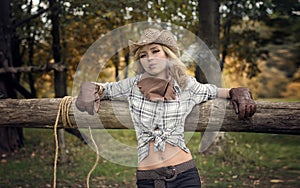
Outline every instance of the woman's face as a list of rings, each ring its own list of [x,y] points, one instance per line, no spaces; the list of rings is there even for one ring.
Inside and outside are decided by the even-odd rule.
[[[168,59],[166,54],[162,48],[162,46],[158,44],[150,44],[142,47],[141,48],[140,55],[139,53],[140,62],[145,71],[152,76],[153,76],[165,79],[168,75],[167,74],[167,65]]]

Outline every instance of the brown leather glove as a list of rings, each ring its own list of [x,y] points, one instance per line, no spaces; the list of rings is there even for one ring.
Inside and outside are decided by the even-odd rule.
[[[234,88],[230,89],[229,93],[231,98],[231,102],[236,113],[237,114],[239,119],[246,119],[252,116],[253,116],[256,111],[256,104],[253,99],[251,95],[251,93],[249,89],[245,87],[237,87],[239,88]]]
[[[100,105],[100,100],[103,94],[103,87],[90,82],[86,82],[82,84],[80,88],[80,92],[76,100],[75,104],[78,109],[83,112],[83,111],[87,111],[90,115],[93,115],[95,110],[95,112],[98,112]]]

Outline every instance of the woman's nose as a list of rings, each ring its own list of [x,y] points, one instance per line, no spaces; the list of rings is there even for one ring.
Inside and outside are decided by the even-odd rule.
[[[154,57],[152,54],[148,54],[147,58],[148,60],[149,61],[155,58]]]

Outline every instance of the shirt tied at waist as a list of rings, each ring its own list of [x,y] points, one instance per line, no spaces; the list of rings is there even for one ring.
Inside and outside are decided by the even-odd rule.
[[[165,145],[166,141],[171,134],[169,133],[171,132],[165,132],[161,130],[153,130],[155,131],[144,132],[148,137],[148,141],[154,140],[154,151],[164,151],[165,149]]]
[[[140,132],[137,132],[138,144],[138,162],[141,162],[144,158],[148,156],[149,152],[149,142],[154,141],[154,146],[153,150],[156,151],[164,151],[166,143],[171,144],[169,145],[177,146],[186,152],[190,152],[188,148],[186,146],[183,138],[183,134],[181,132],[177,132],[174,130],[144,130]]]

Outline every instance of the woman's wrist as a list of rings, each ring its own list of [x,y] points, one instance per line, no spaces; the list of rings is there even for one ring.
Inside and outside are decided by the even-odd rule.
[[[218,88],[217,93],[218,91],[217,96],[219,98],[223,98],[227,99],[231,98],[229,93],[230,89],[231,88]]]

